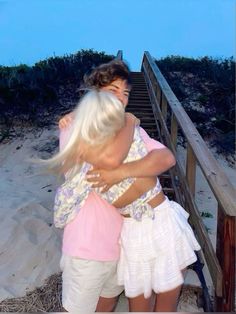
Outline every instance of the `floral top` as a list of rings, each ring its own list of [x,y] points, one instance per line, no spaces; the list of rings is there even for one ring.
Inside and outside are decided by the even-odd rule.
[[[124,192],[128,190],[131,185],[135,180],[135,178],[128,178],[113,186],[105,193],[101,193],[101,188],[92,188],[92,184],[87,181],[85,177],[88,171],[92,166],[88,163],[84,162],[79,172],[71,179],[67,179],[57,190],[55,198],[54,211],[54,223],[56,227],[61,228],[74,219],[77,214],[79,209],[82,207],[90,192],[94,191],[109,203],[114,203]],[[162,190],[158,177],[157,182],[155,187],[145,193],[132,203],[120,209],[121,214],[130,214],[130,216],[137,220],[141,220],[144,213],[149,217],[153,219],[154,217],[154,210],[147,202]],[[147,155],[147,150],[140,133],[140,126],[135,126],[134,139],[128,154],[124,162],[129,162],[137,160]]]

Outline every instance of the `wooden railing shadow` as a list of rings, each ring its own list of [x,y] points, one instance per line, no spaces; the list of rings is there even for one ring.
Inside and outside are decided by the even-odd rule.
[[[236,204],[235,200],[236,192],[231,183],[215,159],[187,114],[173,92],[151,56],[147,51],[143,55],[142,68],[150,95],[157,127],[162,141],[176,154],[177,164],[171,172],[172,182],[175,192],[177,201],[190,213],[190,221],[202,248],[202,259],[206,262],[215,290],[215,310],[219,312],[224,311],[229,312],[234,310],[235,302],[235,232]],[[196,167],[198,166],[215,197],[217,206],[216,212],[218,212],[216,250],[214,249],[203,222],[196,200],[195,190],[196,182]],[[183,167],[176,153],[177,149],[177,138],[180,131],[187,144],[186,167]]]

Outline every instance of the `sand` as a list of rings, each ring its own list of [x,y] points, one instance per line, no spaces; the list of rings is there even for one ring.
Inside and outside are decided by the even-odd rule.
[[[4,299],[19,296],[23,296],[28,291],[42,285],[47,277],[59,271],[59,263],[61,251],[61,230],[56,229],[53,225],[53,216],[52,212],[55,190],[58,184],[58,180],[54,177],[50,175],[39,175],[39,167],[26,160],[30,158],[42,157],[48,155],[49,148],[45,147],[45,143],[52,143],[48,146],[54,148],[57,137],[57,133],[56,129],[52,129],[41,132],[34,132],[26,133],[25,137],[20,139],[16,139],[1,145],[0,154],[0,219],[1,223],[0,234],[0,302]]]

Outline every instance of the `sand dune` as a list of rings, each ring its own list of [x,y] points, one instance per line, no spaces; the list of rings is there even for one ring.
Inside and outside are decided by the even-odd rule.
[[[42,285],[47,277],[59,271],[59,263],[61,251],[61,230],[54,228],[52,209],[54,198],[55,190],[59,182],[55,177],[47,175],[39,175],[39,167],[31,163],[26,159],[39,157],[49,153],[42,149],[46,143],[52,143],[56,136],[56,131],[52,129],[37,134],[33,133],[28,133],[24,138],[15,140],[1,145],[0,158],[0,219],[1,223],[0,234],[0,300],[11,297],[22,296],[28,291]]]

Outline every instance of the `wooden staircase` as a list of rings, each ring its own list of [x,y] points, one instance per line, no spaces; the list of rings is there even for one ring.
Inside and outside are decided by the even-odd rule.
[[[130,113],[131,112],[137,116],[141,121],[141,125],[147,132],[152,138],[158,139],[158,134],[151,104],[145,80],[142,72],[133,72],[131,73],[132,83],[132,89],[130,94],[129,103],[127,109]]]
[[[127,111],[133,113],[136,117],[140,119],[141,123],[141,127],[145,129],[145,130],[153,139],[160,140],[158,134],[159,134],[153,113],[153,110],[144,76],[142,72],[131,72],[132,85],[132,89],[130,94],[129,103],[127,107]],[[174,200],[175,198],[174,191],[171,180],[170,174],[167,172],[159,176],[159,179],[165,194],[168,195],[169,199]]]
[[[154,59],[149,52],[145,51],[142,59],[141,72],[132,72],[133,86],[127,110],[136,115],[141,121],[141,125],[151,137],[165,144],[176,156],[176,165],[167,172],[159,177],[165,193],[168,197],[177,201],[190,215],[190,222],[202,248],[198,255],[198,260],[193,266],[201,283],[204,312],[233,312],[236,308],[236,292],[235,288],[236,256],[235,246],[236,232],[236,214],[235,189],[202,138],[195,126],[185,111],[158,67]],[[210,197],[214,199],[213,209],[217,216],[216,245],[215,249],[200,214],[205,205],[198,202],[196,190],[199,173],[209,189]],[[178,138],[184,141],[186,149],[184,151],[184,163],[180,158],[178,151]],[[205,280],[205,274],[203,270],[207,273],[212,284],[211,295]],[[117,54],[117,59],[122,60],[123,54],[120,49]]]

